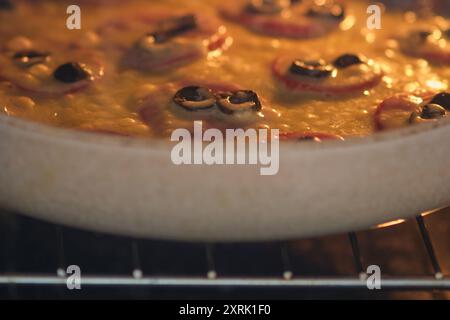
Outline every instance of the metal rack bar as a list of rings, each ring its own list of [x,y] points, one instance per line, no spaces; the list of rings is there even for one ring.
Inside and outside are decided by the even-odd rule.
[[[360,279],[365,279],[366,275],[366,274],[363,270],[363,264],[358,241],[356,233],[352,232],[351,231],[348,235],[352,251],[355,268],[358,275]]]
[[[146,286],[150,287],[155,286],[189,286],[207,287],[222,286],[245,287],[285,287],[310,288],[354,288],[367,289],[366,281],[355,277],[335,277],[329,278],[325,277],[317,278],[310,277],[300,278],[295,278],[288,281],[282,278],[225,278],[209,279],[205,277],[145,277],[138,279],[128,276],[121,277],[91,276],[84,276],[81,281],[83,286]],[[384,278],[382,285],[384,289],[404,289],[427,290],[431,289],[440,290],[450,290],[450,279],[436,279],[433,277],[418,277],[414,278]],[[25,285],[66,285],[65,279],[56,276],[48,275],[16,275],[12,274],[0,276],[0,285],[6,284]]]
[[[55,227],[56,239],[57,263],[57,265],[56,274],[61,277],[65,277],[66,273],[65,253],[64,244],[64,239],[62,229],[59,225]]]
[[[17,235],[19,230],[19,225],[17,219],[12,219],[14,220],[9,220],[7,224],[8,224],[9,230],[7,230],[5,245],[4,249],[6,254],[16,252]],[[8,282],[7,287],[8,295],[13,299],[17,299],[18,297],[17,285],[13,282]],[[8,260],[5,265],[6,271],[12,273],[16,268],[16,260]]]
[[[139,279],[143,277],[143,273],[141,265],[141,260],[139,252],[139,246],[137,240],[132,240],[131,243],[131,247],[132,267],[132,275],[135,279]]]
[[[280,244],[281,259],[283,268],[283,278],[286,280],[291,280],[294,275],[293,272],[291,260],[290,261],[289,247],[287,243],[284,242]]]
[[[67,268],[65,254],[64,238],[63,231],[61,227],[62,226],[55,226],[56,248],[56,253],[57,257],[56,263],[57,261],[56,275],[62,279],[64,279],[66,275],[66,266]],[[57,291],[59,298],[63,298],[65,294],[64,290],[62,286],[59,286]]]
[[[434,275],[436,279],[442,279],[443,275],[442,270],[438,261],[433,245],[427,228],[422,215],[416,216],[416,220],[419,228],[422,239],[427,252],[429,258],[434,271]]]
[[[214,253],[214,245],[210,243],[208,243],[205,248],[206,254],[207,274],[207,278],[210,279],[216,279],[217,277],[217,273],[215,264]]]

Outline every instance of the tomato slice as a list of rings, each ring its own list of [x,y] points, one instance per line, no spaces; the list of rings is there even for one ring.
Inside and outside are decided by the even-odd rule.
[[[279,82],[286,88],[292,92],[321,94],[329,96],[362,93],[363,91],[374,87],[380,83],[383,76],[381,69],[377,64],[358,66],[351,66],[352,70],[339,70],[337,76],[324,79],[317,79],[304,76],[293,75],[289,72],[289,68],[293,61],[298,58],[298,55],[292,53],[279,56],[272,62],[272,73],[275,79]]]
[[[129,67],[148,72],[158,72],[171,69],[191,63],[206,56],[208,52],[227,49],[229,43],[226,29],[218,20],[213,17],[201,14],[192,15],[185,12],[174,13],[166,10],[154,10],[150,14],[135,14],[129,17],[113,19],[105,22],[97,29],[98,33],[105,42],[105,46],[125,52],[124,56],[122,60],[123,64]],[[144,36],[141,30],[146,30],[151,31],[157,28],[157,25],[169,19],[179,18],[185,16],[195,16],[196,28],[192,30],[187,30],[175,36],[166,42],[151,46],[145,48],[136,44],[129,47],[129,43],[128,39],[132,38],[139,42]]]
[[[221,117],[222,113],[214,108],[209,109],[196,112],[187,111],[178,106],[174,106],[172,98],[178,89],[189,86],[199,86],[207,88],[215,92],[239,90],[241,88],[235,84],[217,81],[200,81],[185,79],[177,83],[161,85],[157,87],[139,102],[138,111],[142,121],[150,126],[156,135],[163,137],[169,137],[174,129],[180,128],[193,129],[193,122],[199,120],[203,121],[203,129],[215,128],[224,131],[229,128],[234,128],[235,123],[231,119],[228,121]]]
[[[4,52],[0,54],[0,65],[3,65],[0,69],[0,78],[10,82],[19,88],[30,93],[42,96],[52,97],[77,92],[87,88],[104,76],[104,68],[100,57],[96,54],[90,51],[80,50],[70,50],[66,52],[51,53],[49,60],[43,63],[43,67],[48,69],[47,73],[37,75],[33,70],[33,66],[23,66],[18,64],[13,58],[15,53],[11,52]],[[68,62],[76,62],[81,64],[89,72],[90,76],[86,79],[69,83],[65,83],[57,80],[53,75],[54,70],[60,65]]]
[[[422,30],[413,30],[408,33],[401,36],[395,37],[399,43],[400,50],[405,54],[413,57],[422,58],[436,64],[450,64],[450,40],[444,36],[440,39],[434,39],[430,40],[430,37],[433,30]]]
[[[203,130],[212,129],[218,129],[225,133],[226,129],[268,128],[269,124],[279,121],[279,112],[268,106],[266,101],[259,95],[263,110],[251,112],[227,114],[222,111],[217,102],[211,107],[194,110],[188,110],[175,104],[172,99],[177,91],[182,88],[194,86],[206,88],[210,90],[215,94],[246,89],[236,84],[222,81],[184,79],[175,83],[160,85],[151,90],[144,98],[139,101],[137,110],[143,122],[149,125],[156,136],[166,137],[170,136],[173,130],[180,128],[193,129],[193,121],[203,121]]]
[[[242,25],[252,31],[265,35],[277,37],[283,37],[297,39],[319,37],[331,32],[337,30],[341,20],[321,17],[310,17],[305,14],[309,4],[297,4],[293,5],[288,10],[290,14],[257,14],[249,12],[246,8],[248,1],[234,1],[228,5],[223,6],[220,11],[221,14],[224,18]]]
[[[374,123],[376,131],[380,131],[397,128],[407,125],[412,112],[418,111],[421,105],[425,101],[431,99],[434,94],[430,92],[424,92],[422,93],[409,94],[407,93],[400,93],[386,99],[379,104],[374,114]]]

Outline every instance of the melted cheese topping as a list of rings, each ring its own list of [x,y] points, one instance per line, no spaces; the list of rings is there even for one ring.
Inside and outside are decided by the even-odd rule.
[[[431,63],[416,57],[408,57],[401,52],[393,39],[398,33],[420,25],[428,26],[442,26],[448,22],[438,17],[428,20],[418,20],[413,13],[401,14],[382,14],[382,30],[370,30],[366,28],[367,4],[357,2],[348,4],[347,17],[334,32],[319,38],[300,40],[277,38],[257,34],[233,22],[220,20],[219,32],[229,34],[224,43],[229,49],[212,51],[199,60],[171,71],[154,74],[124,67],[121,61],[124,52],[116,48],[131,48],[141,36],[149,32],[146,27],[133,22],[130,28],[120,26],[137,14],[149,14],[160,8],[176,12],[199,13],[218,17],[217,9],[223,1],[215,0],[178,1],[174,0],[150,1],[131,0],[100,5],[81,4],[82,30],[70,30],[66,28],[66,4],[61,1],[42,1],[37,4],[19,3],[14,11],[0,11],[0,40],[2,52],[27,49],[37,47],[51,52],[57,61],[81,58],[87,51],[103,64],[103,77],[84,90],[53,96],[43,96],[20,88],[8,81],[0,81],[0,113],[10,116],[16,116],[57,126],[77,129],[116,133],[137,136],[161,136],[161,131],[168,132],[181,126],[188,126],[192,122],[178,119],[177,111],[167,104],[171,97],[161,97],[157,126],[144,122],[139,113],[144,98],[159,92],[163,94],[176,92],[181,79],[192,79],[196,82],[205,83],[218,81],[232,83],[242,88],[257,92],[264,104],[261,114],[248,126],[277,128],[283,131],[314,131],[347,136],[364,136],[374,132],[373,114],[377,105],[384,99],[396,93],[421,89],[438,91],[447,89],[450,76],[450,67]],[[270,66],[275,57],[284,52],[300,52],[319,57],[335,57],[345,53],[361,54],[375,61],[383,70],[384,76],[379,86],[350,95],[335,97],[323,97],[289,92],[273,78]],[[19,81],[33,85],[44,84],[53,71],[46,65],[36,64],[25,72],[17,74]],[[348,79],[359,76],[352,71],[366,68],[364,65],[347,70]],[[70,47],[75,48],[82,53],[67,52]],[[169,90],[160,90],[160,86],[173,87]],[[113,31],[104,31],[113,26]],[[441,45],[449,48],[447,43]]]

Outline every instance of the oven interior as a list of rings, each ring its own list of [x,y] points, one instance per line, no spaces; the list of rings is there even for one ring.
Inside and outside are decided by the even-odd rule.
[[[274,242],[250,243],[187,243],[129,238],[78,230],[39,221],[7,212],[0,212],[0,299],[50,299],[113,298],[130,299],[251,298],[255,299],[276,298],[284,299],[343,298],[374,299],[383,298],[450,299],[450,207],[435,212],[421,215],[413,219],[394,221],[368,230],[316,238]],[[66,270],[69,265],[78,265],[81,270],[81,290],[68,290],[66,284]],[[366,268],[371,265],[380,266],[382,290],[368,290]]]

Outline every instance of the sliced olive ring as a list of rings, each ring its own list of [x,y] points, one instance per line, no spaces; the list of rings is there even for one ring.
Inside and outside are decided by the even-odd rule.
[[[254,111],[260,111],[262,107],[259,99],[257,94],[253,91],[249,90],[237,90],[239,91],[225,92],[217,94],[217,102],[219,109],[223,112],[227,114],[232,114],[237,112]]]
[[[445,116],[446,114],[446,110],[442,107],[440,105],[434,104],[428,104],[424,106],[420,115],[422,119],[438,119]]]
[[[425,122],[431,120],[436,120],[442,118],[446,116],[446,110],[442,107],[440,105],[434,104],[427,104],[422,108],[420,112],[415,111],[411,115],[409,119],[410,124],[411,123],[416,123]]]
[[[56,68],[53,74],[54,78],[59,81],[65,83],[73,83],[91,78],[91,72],[87,69],[85,65],[77,62],[69,62],[64,64],[63,64]]]
[[[293,74],[298,75],[306,76],[316,78],[322,78],[327,77],[331,75],[334,69],[332,65],[326,63],[322,60],[314,61],[305,61],[298,59],[292,63],[288,71]]]
[[[249,4],[248,4],[246,8],[248,12],[256,14],[278,14],[282,12],[284,10],[290,7],[292,1],[288,0],[251,0]]]
[[[432,98],[432,99],[430,103],[432,104],[436,104],[444,108],[449,111],[450,111],[450,93],[446,92],[442,92],[437,94]]]
[[[213,107],[216,102],[216,98],[212,92],[208,89],[203,87],[195,86],[188,86],[190,87],[185,87],[176,92],[173,98],[174,103],[179,106],[180,106],[189,111],[194,111],[208,109]]]
[[[30,50],[26,51],[20,51],[15,53],[12,58],[16,61],[21,65],[27,67],[29,67],[33,65],[43,63],[47,61],[50,55],[50,53],[46,52],[41,52],[33,50]]]
[[[341,69],[346,68],[353,65],[362,64],[363,62],[361,58],[357,55],[353,54],[343,54],[334,60],[333,65],[337,68]]]
[[[196,29],[198,26],[197,19],[195,15],[184,15],[184,16],[172,18],[163,21],[158,24],[157,29],[153,32],[146,35],[146,37],[151,37],[154,43],[161,44],[159,43],[164,43],[177,36],[186,32]]]
[[[315,4],[307,11],[306,16],[317,18],[329,18],[337,20],[343,20],[345,16],[345,9],[342,5],[338,4],[329,4],[319,5]]]

